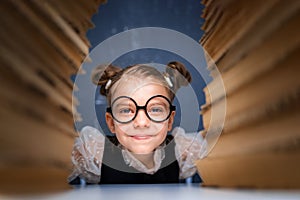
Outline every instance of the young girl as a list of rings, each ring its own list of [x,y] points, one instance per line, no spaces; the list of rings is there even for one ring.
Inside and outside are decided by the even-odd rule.
[[[163,74],[152,66],[140,65],[130,66],[123,69],[111,65],[107,66],[100,66],[95,69],[92,74],[92,81],[101,87],[99,92],[106,97],[109,106],[105,115],[107,125],[114,137],[105,136],[96,129],[92,127],[84,127],[80,133],[80,137],[76,139],[72,154],[72,161],[74,165],[74,169],[69,178],[70,183],[75,184],[82,180],[88,183],[98,183],[102,184],[121,183],[178,183],[180,179],[184,179],[195,174],[196,170],[194,161],[200,158],[200,150],[202,139],[199,133],[196,137],[185,134],[184,130],[178,127],[173,130],[172,129],[176,108],[171,104],[174,98],[177,90],[182,86],[186,86],[191,80],[191,76],[183,64],[176,62],[169,62]],[[168,136],[167,131],[172,131],[172,134]]]

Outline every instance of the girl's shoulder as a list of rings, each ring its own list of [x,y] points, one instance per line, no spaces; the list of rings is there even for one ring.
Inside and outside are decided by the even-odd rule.
[[[203,138],[200,132],[187,132],[181,127],[175,127],[172,131],[171,135],[174,137],[174,140],[176,144],[184,144],[184,146],[192,145],[190,144],[192,143],[196,143],[201,144],[203,142]]]
[[[79,133],[79,137],[82,141],[87,142],[95,142],[93,141],[104,143],[105,137],[103,133],[102,133],[97,129],[91,126],[84,126]]]
[[[174,137],[190,137],[201,136],[201,137],[203,136],[199,133],[201,132],[187,132],[181,127],[176,127],[172,129],[171,135]]]
[[[80,133],[84,134],[89,133],[101,133],[99,130],[91,126],[87,125],[87,126],[82,127]]]

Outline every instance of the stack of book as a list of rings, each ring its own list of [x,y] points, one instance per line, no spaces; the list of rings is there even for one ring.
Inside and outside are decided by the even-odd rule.
[[[299,65],[300,51],[300,1],[295,0],[279,1],[281,0],[253,1],[227,0],[202,0],[205,8],[201,16],[206,20],[203,26],[204,34],[200,42],[211,58],[207,62],[213,81],[207,85],[204,91],[206,98],[206,104],[202,106],[203,120],[205,131],[212,127],[217,130],[221,126],[222,132],[216,144],[210,153],[204,158],[197,161],[198,170],[204,181],[203,185],[214,186],[272,188],[300,188],[300,77],[300,69]],[[225,102],[226,115],[223,127],[222,114],[218,120],[218,115],[212,116],[211,107],[218,109],[219,102]],[[224,82],[225,94],[219,84],[220,80]]]
[[[27,191],[37,189],[44,190],[57,189],[67,186],[66,180],[71,168],[70,157],[74,138],[77,134],[74,128],[72,101],[73,84],[70,78],[72,74],[76,74],[82,63],[88,55],[90,45],[85,35],[88,29],[93,27],[91,20],[92,15],[96,12],[102,0],[93,0],[89,1],[81,0],[74,1],[70,0],[12,0],[8,1],[1,1],[0,12],[0,22],[1,26],[0,39],[0,81],[0,100],[1,104],[0,115],[1,126],[0,143],[0,191]]]

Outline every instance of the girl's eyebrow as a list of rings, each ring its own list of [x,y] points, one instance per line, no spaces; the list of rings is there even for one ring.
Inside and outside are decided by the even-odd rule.
[[[169,102],[167,102],[167,100],[161,98],[161,100],[159,99],[153,99],[150,101],[148,102],[154,103],[158,103],[169,104]]]
[[[131,102],[127,102],[129,103],[120,103],[116,104],[117,107],[124,106],[128,106],[128,105],[132,106],[134,104]]]
[[[168,104],[169,103],[161,102],[152,102],[148,104],[148,106],[157,105],[167,106]]]

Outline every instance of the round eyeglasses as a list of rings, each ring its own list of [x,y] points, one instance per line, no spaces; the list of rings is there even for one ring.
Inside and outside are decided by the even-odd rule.
[[[147,100],[146,104],[143,106],[138,106],[136,102],[131,97],[125,96],[121,96],[115,99],[112,103],[111,107],[107,107],[107,112],[111,114],[114,120],[118,122],[123,124],[128,123],[134,120],[136,117],[140,109],[144,110],[146,115],[151,121],[156,122],[162,122],[168,119],[173,111],[175,111],[176,107],[175,106],[171,104],[170,100],[166,97],[162,95],[156,95]]]

